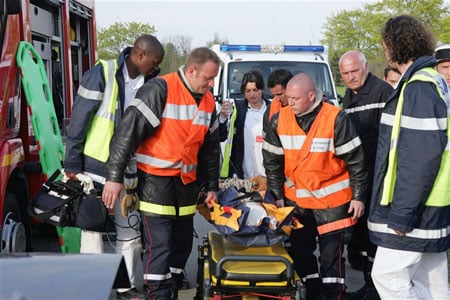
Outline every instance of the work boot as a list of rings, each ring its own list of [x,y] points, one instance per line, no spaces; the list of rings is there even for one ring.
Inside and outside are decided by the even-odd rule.
[[[364,271],[364,263],[365,257],[361,255],[359,251],[355,248],[350,245],[348,245],[347,248],[347,259],[349,263],[354,270],[363,271]]]
[[[145,298],[146,297],[135,288],[133,288],[129,290],[124,292],[116,292],[116,299],[121,300],[144,300]]]
[[[363,287],[354,292],[348,292],[345,294],[346,300],[380,300],[380,297],[372,281],[370,280],[371,281],[366,281]]]

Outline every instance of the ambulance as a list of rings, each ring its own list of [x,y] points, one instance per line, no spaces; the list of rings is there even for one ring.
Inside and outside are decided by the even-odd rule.
[[[267,87],[267,80],[269,75],[273,70],[282,68],[291,71],[294,75],[303,72],[308,73],[314,80],[317,86],[322,92],[325,98],[337,105],[338,105],[338,99],[332,73],[328,61],[328,51],[326,47],[321,45],[260,45],[238,44],[215,44],[211,48],[223,60],[223,65],[215,79],[215,85],[213,91],[216,101],[220,104],[224,99],[233,101],[245,98],[240,89],[243,75],[251,69],[259,69],[263,73],[266,85],[264,96],[267,100],[272,98],[270,91]]]

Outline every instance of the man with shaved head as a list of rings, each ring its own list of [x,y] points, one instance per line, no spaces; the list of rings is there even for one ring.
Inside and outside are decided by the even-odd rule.
[[[322,100],[322,92],[318,90],[312,78],[307,73],[300,73],[292,78],[287,84],[286,91],[288,106],[283,108],[270,119],[265,120],[264,129],[263,157],[268,189],[276,197],[278,206],[296,206],[297,217],[304,227],[293,231],[290,237],[296,270],[300,277],[305,279],[308,299],[339,299],[343,297],[346,288],[344,262],[342,256],[345,230],[355,224],[364,212],[364,204],[366,200],[367,173],[364,162],[364,155],[360,140],[347,114],[340,109]],[[318,237],[320,252],[320,272],[317,265],[317,258],[314,254],[316,247],[316,237]]]
[[[78,174],[82,173],[89,176],[93,179],[97,192],[101,194],[105,181],[106,172],[105,165],[109,155],[109,146],[113,134],[120,124],[123,113],[135,96],[138,89],[148,80],[157,76],[160,70],[158,65],[162,62],[164,55],[164,50],[162,45],[155,36],[144,34],[137,38],[133,47],[128,47],[124,49],[116,60],[101,61],[85,73],[79,87],[72,110],[72,116],[67,136],[66,155],[64,166],[66,174],[71,178],[76,179]],[[116,225],[116,252],[124,256],[125,261],[132,289],[117,289],[117,299],[144,299],[137,289],[135,273],[141,256],[142,248],[139,212],[130,210],[126,217],[122,215],[121,206],[117,205],[114,211],[114,218]],[[103,242],[101,232],[82,230],[80,253],[103,253]],[[128,167],[126,177],[132,183],[136,177],[136,163],[133,159]]]

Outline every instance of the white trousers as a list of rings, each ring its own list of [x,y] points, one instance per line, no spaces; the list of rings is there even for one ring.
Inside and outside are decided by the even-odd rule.
[[[376,253],[371,275],[375,286],[381,298],[388,300],[394,299],[399,300],[404,300],[408,299],[439,300],[450,299],[450,294],[448,288],[448,261],[446,252],[434,253],[429,253],[415,252],[391,249],[382,247],[378,247]]]
[[[135,211],[129,214],[128,218],[122,217],[119,200],[117,201],[114,207],[114,217],[116,233],[116,239],[115,252],[123,255],[130,281],[131,287],[136,287],[136,273],[139,267],[141,260],[142,247],[140,227],[141,220],[139,212]],[[92,231],[82,230],[81,235],[80,253],[103,253],[104,251],[102,233]],[[129,290],[127,289],[117,289],[117,291],[122,292]]]

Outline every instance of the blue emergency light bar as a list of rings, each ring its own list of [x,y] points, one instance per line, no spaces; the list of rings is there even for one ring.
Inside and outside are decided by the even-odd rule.
[[[277,53],[284,52],[325,52],[324,46],[318,45],[250,45],[228,44],[220,44],[220,50],[225,52],[234,51],[241,51],[246,52],[244,51],[263,52],[273,52]]]

